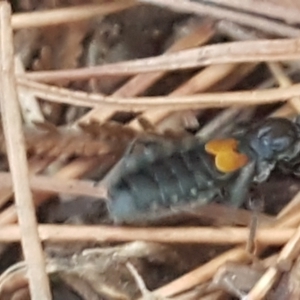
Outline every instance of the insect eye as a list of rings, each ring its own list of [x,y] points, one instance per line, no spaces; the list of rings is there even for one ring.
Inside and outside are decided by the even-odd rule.
[[[272,149],[277,152],[281,152],[285,150],[291,145],[291,141],[290,138],[286,137],[283,137],[275,139],[274,140],[272,144]]]

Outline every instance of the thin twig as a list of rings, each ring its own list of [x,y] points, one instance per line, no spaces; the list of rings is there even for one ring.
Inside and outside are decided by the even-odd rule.
[[[169,297],[188,290],[202,283],[206,282],[211,279],[220,267],[228,261],[250,261],[250,257],[248,253],[243,249],[239,248],[235,248],[228,251],[214,258],[208,262],[204,264],[198,268],[180,277],[158,289],[154,291],[157,294],[162,296]]]
[[[280,266],[286,266],[286,265],[290,266],[295,258],[299,255],[300,249],[300,226],[284,247],[280,253],[277,259],[275,268],[274,266],[269,268],[255,285],[251,291],[247,295],[246,299],[253,300],[259,300],[263,299],[275,283],[279,276],[281,272],[280,270]]]
[[[197,27],[193,30],[191,34],[180,39],[173,44],[165,53],[173,53],[192,48],[196,48],[197,46],[205,44],[210,38],[214,35],[215,31],[210,22]],[[113,96],[124,97],[129,97],[136,96],[140,94],[160,79],[167,73],[163,72],[154,72],[156,73],[144,74],[139,74],[134,77],[123,85],[123,86],[113,93]]]
[[[1,103],[4,131],[8,152],[8,156],[12,177],[15,194],[15,200],[17,204],[18,219],[22,236],[22,246],[24,254],[28,267],[29,284],[31,296],[33,300],[50,299],[52,298],[47,274],[45,268],[45,263],[44,256],[37,229],[37,223],[35,214],[35,210],[29,185],[28,168],[22,130],[21,118],[14,72],[15,71],[11,22],[11,9],[8,3],[4,2],[0,3],[1,41],[1,49],[0,53],[1,61]]]
[[[172,45],[166,52],[177,52],[184,49],[193,48],[198,45],[201,45],[205,43],[213,36],[214,32],[211,22],[206,22],[200,25],[196,23],[189,24],[190,30],[190,34],[181,38],[181,39],[175,41]],[[131,97],[136,96],[142,93],[165,75],[165,72],[153,72],[155,73],[144,74],[140,74],[133,77],[113,93],[112,96],[117,97]],[[116,110],[109,110],[107,111],[102,107],[92,110],[82,117],[78,122],[87,122],[92,119],[96,119],[99,121],[104,121],[104,116],[108,117]]]
[[[170,95],[171,96],[191,95],[192,94],[203,92],[212,86],[231,74],[238,66],[238,64],[218,64],[207,67],[199,72],[195,75],[189,80],[174,90]]]
[[[232,37],[242,40],[254,40],[258,39],[257,35],[244,28],[241,28],[241,26],[234,24],[230,22],[222,21],[219,25],[222,29],[224,31]],[[280,64],[276,62],[267,62],[267,65],[275,78],[281,87],[288,87],[292,85],[293,84],[289,77],[285,74]],[[295,108],[296,111],[300,112],[300,106],[299,97],[297,97],[289,100],[289,102],[293,108]]]
[[[213,135],[218,133],[231,121],[232,121],[237,118],[237,117],[241,112],[242,109],[233,107],[234,108],[229,108],[219,113],[217,117],[211,120],[197,133],[197,137],[201,139],[202,140],[206,140],[213,137]]]
[[[295,84],[292,86],[284,88],[277,88],[253,91],[226,92],[210,93],[189,96],[173,97],[165,97],[161,96],[155,97],[146,97],[118,98],[114,97],[69,90],[26,80],[19,80],[19,89],[30,89],[33,94],[40,98],[54,102],[86,107],[96,107],[100,105],[110,105],[119,108],[121,105],[123,110],[126,110],[138,112],[145,109],[167,107],[174,110],[187,109],[192,109],[212,107],[225,107],[234,105],[239,106],[272,103],[286,100],[293,97],[300,96],[300,84]]]
[[[279,215],[281,217],[289,215],[289,213],[294,211],[295,207],[295,206],[300,204],[300,192],[299,192],[294,196],[293,201],[289,202],[281,211]]]
[[[279,83],[280,87],[288,87],[293,85],[293,83],[289,77],[284,73],[283,69],[279,63],[278,63],[272,62],[274,63],[268,63],[268,66],[272,73]],[[300,97],[294,97],[290,99],[289,98],[288,102],[299,114],[300,112]]]
[[[140,0],[140,2],[154,4],[170,8],[181,12],[190,13],[201,15],[208,15],[218,19],[226,19],[251,28],[255,28],[262,31],[280,36],[287,37],[298,37],[300,34],[300,30],[291,26],[279,23],[265,18],[247,14],[243,12],[233,11],[229,9],[210,5],[206,3],[193,2],[186,0]]]
[[[45,169],[53,160],[53,158],[49,158],[39,159],[33,158],[28,161],[29,167],[29,175],[33,175]],[[8,186],[1,186],[1,183],[0,185],[0,207],[2,207],[9,199],[13,197],[13,192],[12,185]]]
[[[29,79],[40,81],[59,81],[64,79],[73,80],[83,80],[95,77],[100,77],[106,75],[116,76],[133,75],[139,73],[162,71],[172,71],[182,69],[196,68],[213,64],[232,63],[276,61],[300,60],[300,39],[284,39],[231,42],[227,43],[205,46],[195,49],[185,50],[175,53],[164,54],[159,56],[135,60],[92,67],[76,69],[32,72],[27,72],[25,76]]]
[[[240,40],[257,40],[258,38],[257,33],[252,32],[247,29],[240,26],[234,23],[227,21],[222,20],[218,23],[217,27],[224,33],[232,38]],[[279,63],[275,62],[268,62],[267,65],[275,78],[281,87],[287,87],[292,85],[292,82],[288,76],[284,72],[282,68]],[[286,108],[281,107],[281,108],[272,113],[271,116],[277,116],[282,115],[280,116],[286,115],[292,112]],[[299,97],[297,97],[289,100],[289,104],[293,107],[299,112],[300,110]]]
[[[94,168],[99,164],[99,158],[95,158],[85,159],[80,158],[72,162],[57,172],[53,177],[59,179],[66,179],[77,178],[83,175],[87,172]],[[14,204],[0,213],[0,225],[4,225],[14,223],[17,221],[16,208]],[[53,194],[48,192],[44,192],[37,195],[34,200],[36,206],[37,206],[49,199]],[[107,163],[111,163],[108,157],[104,156]]]
[[[95,182],[92,181],[68,179],[64,180],[58,178],[46,176],[38,175],[30,176],[30,186],[33,190],[38,191],[54,192],[57,193],[73,195],[81,196],[102,197],[106,197],[106,192],[99,187],[95,186]],[[12,182],[10,174],[5,172],[0,172],[0,189],[6,188],[10,188],[12,186]]]
[[[206,2],[211,3],[209,2],[228,6],[233,7],[238,9],[242,9],[247,11],[265,15],[274,18],[278,19],[282,19],[290,23],[299,23],[299,15],[300,11],[297,7],[297,5],[291,6],[292,1],[286,2],[281,2],[281,4],[277,3],[272,3],[272,1],[246,0],[248,1],[232,0],[206,0]]]
[[[43,11],[23,13],[17,13],[12,16],[12,25],[13,29],[18,29],[34,27],[50,26],[69,23],[70,22],[77,22],[89,19],[93,17],[107,15],[121,10],[126,9],[136,4],[136,1],[132,0],[123,0],[119,1],[111,1],[112,3],[93,4],[89,5],[74,6],[66,8],[55,9]]]
[[[202,71],[200,72],[203,76],[197,74],[197,75],[186,81],[186,83],[176,89],[168,95],[169,97],[174,96],[180,96],[193,94],[197,91],[203,91],[213,84],[228,73],[223,71],[224,68],[227,69],[225,65],[222,69],[222,67],[218,66],[208,66],[204,71],[205,74],[202,74]],[[197,127],[198,122],[193,114],[189,111],[180,111],[180,114],[174,113],[171,107],[166,109],[150,109],[144,112],[142,116],[145,120],[150,120],[152,125],[156,128],[157,132],[158,132],[163,128],[167,121],[169,127],[172,127],[172,130],[184,123],[184,118],[188,119],[191,122],[195,122]],[[137,130],[143,129],[138,119],[136,118],[128,124],[129,126]],[[207,32],[207,24],[202,31],[202,43],[206,42],[205,41],[205,36],[212,35],[212,31]],[[127,90],[130,91],[132,90],[134,81],[131,81],[131,89],[129,84],[127,86]],[[141,74],[134,77],[135,78],[142,77],[146,77],[147,74]],[[175,43],[172,48],[178,48]],[[156,74],[163,74],[165,73],[159,72]],[[128,94],[126,96],[132,96],[134,95]],[[178,42],[180,46],[180,39]],[[188,41],[188,37],[185,39]],[[113,95],[119,95],[114,93]],[[171,121],[172,125],[169,122]],[[173,125],[178,124],[177,126]],[[150,75],[153,73],[148,74]]]
[[[158,290],[160,295],[165,296],[170,296],[180,292],[185,291],[195,286],[205,282],[211,279],[214,275],[220,266],[222,266],[225,262],[230,261],[237,261],[241,262],[249,259],[249,254],[246,250],[244,245],[242,245],[223,253],[207,263],[186,274],[162,287]],[[285,210],[284,214],[278,216],[278,220],[274,226],[271,234],[274,234],[274,228],[285,228],[289,227],[298,226],[300,219],[300,215],[299,210],[295,210],[293,204],[289,209]],[[297,202],[299,197],[300,193],[290,202]],[[284,222],[283,221],[288,214],[291,214],[289,219]],[[260,251],[264,250],[262,248]]]
[[[97,242],[124,242],[140,240],[141,241],[164,243],[182,243],[180,244],[192,243],[216,245],[232,245],[244,243],[248,240],[249,234],[249,228],[231,227],[222,227],[218,228],[206,227],[192,227],[160,228],[156,227],[152,228],[100,226],[53,225],[39,225],[39,232],[41,240],[55,242],[84,242],[88,241]],[[263,228],[258,230],[256,238],[257,242],[266,246],[271,245],[279,246],[285,244],[292,236],[295,232],[296,228],[282,228],[278,229],[272,228]],[[0,227],[0,242],[15,242],[20,240],[20,233],[18,225],[9,225]]]
[[[127,262],[126,265],[128,269],[132,275],[142,295],[142,300],[166,300],[168,299],[157,296],[148,290],[144,281],[140,274],[138,272],[136,268],[129,262]]]
[[[288,103],[286,104],[285,104],[271,113],[270,116],[271,117],[287,117],[292,115],[295,114],[295,110],[293,109],[289,103]]]

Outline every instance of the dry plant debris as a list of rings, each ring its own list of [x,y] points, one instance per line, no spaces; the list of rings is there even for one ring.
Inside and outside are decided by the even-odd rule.
[[[299,5],[297,1],[259,0],[238,1],[232,0],[119,0],[109,1],[57,0],[0,2],[1,87],[0,182],[0,298],[6,300],[26,299],[30,300],[53,299],[81,300],[116,299],[211,299],[274,300],[299,298],[300,182],[290,174],[273,174],[269,180],[254,187],[264,196],[265,206],[262,212],[250,212],[246,206],[236,209],[224,203],[189,209],[178,218],[137,227],[115,225],[109,217],[106,206],[107,191],[101,184],[110,170],[119,162],[136,140],[156,141],[167,145],[192,136],[204,141],[225,136],[243,125],[274,116],[290,118],[300,114],[300,39]],[[135,149],[137,157],[147,151],[146,144]]]

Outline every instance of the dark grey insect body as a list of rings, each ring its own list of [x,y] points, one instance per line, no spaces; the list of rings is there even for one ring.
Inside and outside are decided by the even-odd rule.
[[[221,184],[222,180],[218,180],[219,176],[225,175],[219,173],[214,166],[214,162],[205,152],[202,144],[194,144],[190,149],[181,149],[175,148],[173,153],[166,156],[159,156],[154,159],[149,158],[148,162],[126,170],[115,184],[111,186],[109,190],[110,206],[110,212],[116,221],[134,222],[141,218],[141,222],[146,217],[148,218],[155,217],[164,211],[190,203],[198,201],[200,204],[204,204],[221,191]]]
[[[256,126],[251,126],[238,135],[234,137],[237,141],[238,147],[237,151],[246,154],[250,161],[238,170],[231,172],[221,172],[216,166],[215,157],[207,152],[203,143],[193,138],[166,146],[158,142],[146,147],[144,152],[139,155],[128,152],[111,172],[104,183],[108,192],[108,209],[113,220],[117,223],[128,223],[132,224],[144,222],[148,220],[156,219],[165,214],[171,214],[188,206],[203,205],[214,200],[217,196],[224,201],[236,206],[240,206],[247,196],[248,189],[253,181],[261,182],[267,179],[276,165],[282,165],[292,171],[299,161],[300,155],[300,128],[299,121],[290,121],[286,119],[276,118],[267,120]]]

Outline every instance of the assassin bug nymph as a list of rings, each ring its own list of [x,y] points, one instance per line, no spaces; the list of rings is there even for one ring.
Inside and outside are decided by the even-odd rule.
[[[132,149],[138,142],[133,143],[124,156],[110,172],[101,184],[106,187],[108,208],[111,218],[117,223],[136,224],[158,218],[165,212],[169,214],[173,211],[178,211],[183,207],[200,206],[212,202],[217,197],[221,197],[222,201],[237,207],[241,206],[247,197],[249,189],[252,183],[258,183],[267,180],[273,169],[278,167],[299,175],[300,151],[300,116],[293,120],[282,118],[270,118],[242,130],[237,134],[227,139],[219,140],[214,140],[204,143],[194,138],[188,138],[178,142],[169,143],[151,142],[140,155],[132,153]]]

